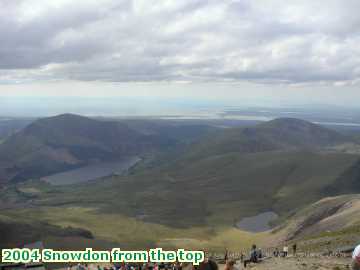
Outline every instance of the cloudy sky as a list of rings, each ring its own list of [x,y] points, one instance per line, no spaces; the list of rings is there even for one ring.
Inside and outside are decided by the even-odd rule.
[[[105,96],[188,98],[269,104],[289,103],[294,104],[314,103],[359,106],[360,94],[360,0],[221,0],[51,0],[0,0],[0,97],[13,96]]]

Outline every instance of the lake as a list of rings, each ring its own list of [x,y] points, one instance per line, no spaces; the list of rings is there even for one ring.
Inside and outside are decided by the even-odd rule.
[[[142,159],[138,157],[131,157],[116,161],[108,162],[104,162],[86,166],[72,170],[54,174],[41,178],[45,181],[54,185],[67,185],[80,183],[85,182],[114,174],[122,174],[135,165]]]
[[[278,216],[275,212],[269,211],[268,212],[264,212],[257,215],[256,216],[248,217],[242,219],[238,222],[236,223],[236,227],[242,230],[250,232],[263,232],[271,229],[271,228],[269,224],[272,220],[273,221],[278,218]]]

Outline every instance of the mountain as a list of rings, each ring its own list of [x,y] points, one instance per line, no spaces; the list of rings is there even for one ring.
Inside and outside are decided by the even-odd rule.
[[[223,132],[219,132],[217,136],[212,136],[206,139],[200,144],[193,146],[188,156],[205,156],[221,154],[232,152],[251,153],[269,151],[305,149],[319,149],[323,147],[330,146],[346,142],[352,141],[353,139],[337,132],[326,128],[303,120],[292,118],[279,118],[274,120],[262,123],[252,127],[227,129]]]
[[[325,251],[323,249],[335,251],[350,249],[358,244],[360,240],[359,231],[360,233],[360,194],[350,194],[331,197],[326,197],[304,207],[294,214],[282,219],[283,223],[273,229],[267,242],[272,244],[277,243],[281,244],[285,242],[296,242],[300,248],[310,251]]]
[[[338,192],[345,193],[360,193],[360,157],[356,162],[339,176],[333,184],[329,186],[324,189],[324,194],[327,195],[335,195],[340,193]]]
[[[193,143],[183,154],[168,158],[168,162],[136,173],[131,178],[131,183],[121,181],[121,189],[130,190],[136,195],[128,200],[141,209],[144,219],[152,222],[156,221],[169,225],[175,217],[171,213],[182,213],[182,219],[177,221],[177,225],[184,226],[191,224],[205,224],[209,219],[217,222],[228,223],[247,214],[255,214],[260,211],[271,209],[281,215],[294,211],[299,208],[327,196],[326,190],[334,186],[336,191],[334,195],[349,193],[337,183],[340,178],[358,162],[358,155],[328,151],[328,147],[351,140],[352,139],[337,132],[312,123],[297,119],[287,118],[282,118],[260,124],[254,127],[244,128],[225,129],[204,137],[200,142]],[[133,216],[138,212],[134,208]],[[114,180],[113,185],[120,181]],[[346,178],[343,182],[351,181]],[[187,201],[186,206],[181,203]]]
[[[38,241],[40,239],[51,237],[66,238],[75,237],[82,238],[86,240],[93,239],[91,232],[83,229],[74,228],[70,227],[64,228],[57,226],[51,225],[45,222],[33,222],[31,223],[14,221],[10,220],[0,220],[0,232],[2,236],[0,243],[0,248],[7,248],[22,247],[24,243],[30,243]]]
[[[76,115],[67,114],[41,119],[34,122],[6,140],[0,146],[0,178],[11,180],[23,180],[33,177],[37,177],[64,170],[71,168],[78,167],[89,163],[120,158],[152,151],[173,144],[173,140],[156,135],[148,135],[138,132],[119,122],[102,121]]]
[[[242,219],[268,211],[275,211],[280,217],[279,222],[295,217],[293,225],[286,223],[272,235],[289,239],[297,239],[318,231],[317,226],[338,211],[344,210],[342,202],[331,204],[331,208],[321,207],[315,214],[316,202],[328,196],[336,196],[360,191],[356,185],[358,177],[359,155],[329,150],[335,145],[352,141],[347,136],[305,121],[287,118],[273,120],[252,127],[214,130],[209,134],[205,132],[202,139],[191,140],[185,151],[169,152],[161,162],[155,162],[148,166],[138,166],[127,175],[114,175],[87,183],[67,186],[56,186],[37,180],[20,182],[8,186],[0,200],[0,206],[5,205],[4,217],[12,217],[15,221],[24,216],[36,221],[47,221],[52,225],[68,225],[89,230],[97,240],[115,241],[139,247],[145,243],[167,243],[170,247],[194,244],[198,248],[199,243],[211,243],[212,247],[224,249],[228,243],[237,248],[239,243],[232,241],[245,236],[244,232],[235,228],[235,224]],[[158,126],[139,122],[129,124],[96,120],[67,115],[38,121],[16,134],[3,144],[15,151],[7,159],[14,159],[17,164],[23,164],[22,155],[33,157],[38,146],[59,153],[60,149],[73,159],[88,162],[100,156],[99,151],[110,151],[109,156],[125,153],[114,151],[119,143],[135,143],[139,139],[152,142],[147,149],[158,148],[157,142],[168,141],[171,149],[174,145],[167,138],[180,138],[177,132],[188,133],[178,126],[172,130],[162,124]],[[108,134],[102,135],[98,130],[108,128],[107,134],[115,130],[127,135],[119,142]],[[46,162],[55,162],[50,154],[37,163],[33,162],[43,169]],[[198,138],[203,131],[195,127],[189,136]],[[79,147],[93,150],[88,152],[76,151]],[[114,233],[118,228],[122,224],[121,233]],[[348,227],[339,223],[339,229]],[[251,234],[248,245],[254,241]],[[22,153],[16,153],[15,149],[20,149]],[[70,117],[70,121],[61,119]],[[114,222],[103,222],[110,219]]]
[[[332,197],[327,197],[307,206],[290,218],[285,227],[287,232],[286,240],[298,238],[305,235],[307,236],[314,235],[328,231],[338,231],[356,225],[360,225],[360,194],[351,194],[349,195],[344,195]]]

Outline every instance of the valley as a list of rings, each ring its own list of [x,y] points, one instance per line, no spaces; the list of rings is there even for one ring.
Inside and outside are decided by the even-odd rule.
[[[147,0],[57,1],[0,0],[0,250],[4,250],[0,270],[226,270],[250,269],[269,270],[360,270],[360,15],[360,0],[281,1],[277,0]],[[30,250],[16,250],[30,247],[68,251],[85,249],[135,251],[162,248],[169,262],[149,259],[148,263],[138,264],[131,260],[116,262],[85,261],[29,262]],[[190,257],[201,254],[204,259],[198,266]],[[180,253],[174,254],[177,249],[183,249],[188,256],[184,262]]]
[[[66,115],[37,121],[6,140],[0,150],[2,169],[0,207],[0,228],[23,227],[22,232],[15,231],[2,240],[0,246],[12,246],[24,241],[29,242],[41,239],[48,247],[77,248],[88,246],[100,248],[115,246],[137,248],[157,246],[169,248],[197,248],[222,251],[226,248],[233,251],[247,249],[253,242],[272,247],[287,241],[297,241],[300,248],[319,250],[330,240],[334,246],[354,244],[358,238],[351,237],[360,227],[360,217],[356,214],[358,195],[346,195],[360,192],[358,181],[360,156],[354,152],[338,151],[336,146],[346,143],[358,144],[353,136],[297,119],[278,119],[249,126],[222,128],[196,123],[129,121],[117,122],[84,118],[79,116]],[[97,134],[93,125],[107,132],[105,138],[102,131]],[[250,217],[259,217],[254,223],[246,221]],[[49,133],[58,138],[56,146]],[[321,233],[327,229],[332,232],[325,236]],[[332,204],[325,209],[323,200]],[[9,151],[13,154],[6,156],[2,151]],[[264,218],[262,213],[272,213]],[[115,159],[120,157],[122,161],[118,163]],[[59,127],[63,130],[61,134],[57,131]]]

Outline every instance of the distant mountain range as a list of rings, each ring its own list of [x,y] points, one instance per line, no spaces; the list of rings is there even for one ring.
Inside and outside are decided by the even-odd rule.
[[[174,147],[179,139],[174,134],[186,133],[189,129],[179,126],[175,132],[170,132],[175,128],[167,127],[155,130],[143,123],[138,124],[109,121],[102,121],[71,114],[66,114],[37,120],[22,130],[13,135],[0,145],[0,175],[2,179],[22,181],[30,178],[34,178],[96,162],[115,159],[162,150],[167,147]],[[237,128],[224,130],[211,137],[203,139],[201,143],[191,146],[191,150],[186,154],[203,157],[233,152],[242,153],[250,153],[279,150],[312,149],[347,142],[349,138],[334,131],[297,119],[283,118],[264,123],[251,128]]]
[[[0,145],[0,177],[3,183],[20,184],[8,187],[7,197],[2,198],[4,204],[31,205],[30,212],[38,207],[46,209],[68,207],[92,207],[76,220],[80,228],[84,224],[91,224],[84,227],[97,237],[90,227],[95,223],[98,215],[106,213],[116,218],[125,216],[148,224],[155,224],[168,233],[148,237],[153,241],[173,235],[167,231],[202,227],[218,232],[219,228],[232,227],[239,219],[266,211],[273,211],[280,215],[280,220],[289,217],[294,218],[294,227],[284,223],[278,230],[284,238],[295,239],[320,230],[319,222],[326,217],[319,212],[311,212],[307,207],[326,197],[360,192],[360,156],[356,151],[349,154],[343,146],[358,147],[357,141],[351,137],[306,121],[290,118],[281,118],[249,127],[237,128],[216,128],[199,125],[171,125],[161,122],[135,121],[105,121],[67,114],[38,120],[10,137]],[[160,154],[152,156],[155,162],[140,164],[130,175],[105,177],[99,181],[74,186],[57,188],[36,179],[44,175],[95,162],[100,162],[133,155],[146,155],[150,153]],[[345,204],[347,196],[334,200],[327,217],[331,216]],[[94,230],[102,236],[110,231],[97,231],[102,226],[94,225]],[[346,224],[338,223],[338,229],[346,228]],[[34,177],[34,182],[24,181]],[[327,228],[333,223],[326,223]]]

